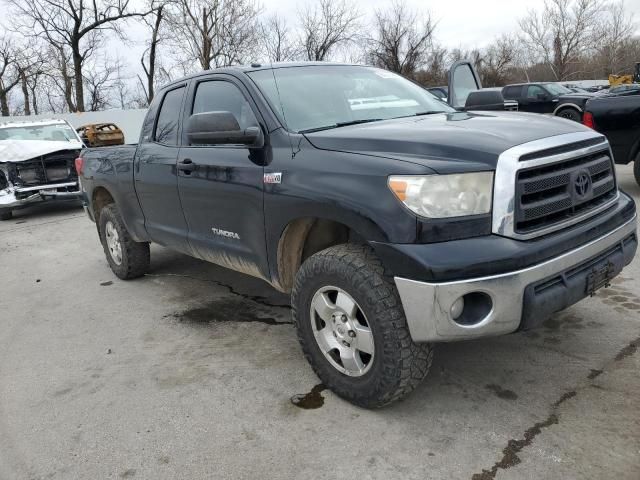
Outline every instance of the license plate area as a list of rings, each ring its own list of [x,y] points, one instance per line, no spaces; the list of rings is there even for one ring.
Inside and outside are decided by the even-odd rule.
[[[607,261],[607,263],[593,268],[587,277],[586,288],[586,294],[590,296],[594,296],[595,292],[601,288],[610,286],[610,280],[615,276],[615,266],[611,261]]]

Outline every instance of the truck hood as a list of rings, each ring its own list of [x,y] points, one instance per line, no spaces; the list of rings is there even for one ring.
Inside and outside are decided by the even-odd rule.
[[[476,170],[495,170],[499,155],[506,150],[517,145],[552,136],[590,130],[578,123],[557,117],[515,112],[454,112],[388,120],[327,130],[305,134],[312,145],[319,149],[372,155],[406,161],[423,165],[438,173],[451,173]]]
[[[55,141],[33,140],[0,140],[0,163],[5,162],[23,162],[41,156],[60,151],[71,150],[79,150],[84,147],[80,141]]]

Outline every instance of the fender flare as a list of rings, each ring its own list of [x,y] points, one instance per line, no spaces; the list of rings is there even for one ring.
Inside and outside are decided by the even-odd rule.
[[[565,108],[571,108],[578,111],[578,112],[582,114],[583,113],[583,109],[578,105],[574,103],[564,103],[558,106],[557,106],[555,110],[553,111],[553,115],[557,115],[558,114],[556,113]]]

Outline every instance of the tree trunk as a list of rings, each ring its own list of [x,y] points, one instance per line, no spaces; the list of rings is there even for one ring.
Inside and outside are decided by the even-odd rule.
[[[10,114],[8,102],[8,92],[3,90],[0,90],[0,112],[3,117],[8,117]]]
[[[83,81],[82,70],[82,63],[83,59],[79,49],[79,44],[74,44],[72,48],[73,54],[74,79],[75,85],[75,104],[77,112],[85,112],[84,95]]]
[[[27,78],[24,71],[20,71],[20,78],[22,91],[24,99],[24,115],[28,116],[31,115],[30,101],[29,90],[27,83]]]

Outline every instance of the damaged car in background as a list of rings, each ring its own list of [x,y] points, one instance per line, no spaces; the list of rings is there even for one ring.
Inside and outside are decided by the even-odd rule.
[[[74,162],[84,144],[73,128],[65,120],[42,120],[29,122],[14,122],[0,124],[0,220],[12,219],[13,211],[39,202],[75,199],[80,198],[77,174],[74,167]]]

